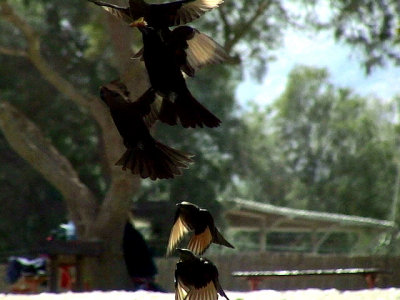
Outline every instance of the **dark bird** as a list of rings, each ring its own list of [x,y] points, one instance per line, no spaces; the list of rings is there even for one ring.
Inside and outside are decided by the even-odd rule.
[[[183,127],[216,127],[220,125],[221,121],[205,107],[195,99],[187,87],[185,79],[181,71],[182,62],[169,45],[165,42],[157,31],[150,27],[143,21],[135,24],[142,33],[143,43],[143,57],[144,61],[152,88],[163,98],[162,105],[160,109],[159,120],[170,125],[176,125],[179,121]]]
[[[218,272],[217,268],[210,260],[196,256],[189,249],[177,249],[181,260],[176,264],[175,275],[175,300],[217,300],[219,294],[229,300],[221,286],[218,279]]]
[[[224,0],[183,0],[159,4],[149,4],[142,0],[130,0],[128,8],[100,1],[92,0],[88,0],[91,2],[102,7],[116,17],[128,23],[131,23],[143,17],[149,26],[157,30],[163,28],[185,24],[197,19],[205,13],[219,6]]]
[[[222,46],[220,45],[210,37],[202,33],[196,29],[189,26],[180,26],[172,30],[166,29],[161,32],[161,38],[171,52],[175,55],[175,59],[183,72],[187,75],[193,77],[196,71],[206,65],[220,63],[229,59],[229,57]],[[143,53],[144,49],[142,48],[132,58],[139,58],[143,61]],[[131,24],[132,26],[136,26],[140,20]]]
[[[174,149],[159,142],[152,137],[145,122],[144,117],[150,113],[150,104],[155,100],[155,93],[153,89],[148,90],[134,102],[130,102],[129,97],[129,93],[125,86],[119,81],[114,81],[100,88],[100,92],[101,98],[108,106],[114,122],[119,132],[123,139],[124,144],[127,149],[120,159],[116,162],[116,165],[121,165],[123,170],[130,169],[133,174],[137,174],[144,178],[149,178],[153,180],[160,179],[172,178],[176,175],[182,175],[181,168],[188,168],[188,165],[192,162],[191,155]]]
[[[177,204],[177,209],[175,215],[174,224],[171,231],[167,248],[167,255],[169,255],[180,241],[189,231],[193,231],[194,235],[191,237],[187,248],[194,252],[195,254],[200,255],[204,253],[211,243],[222,245],[227,247],[234,248],[222,235],[215,226],[213,218],[208,210],[199,208],[198,206],[189,202],[182,202]]]
[[[182,70],[189,76],[194,76],[194,71],[205,65],[217,63],[230,59],[221,45],[208,36],[191,27],[185,26],[178,27],[171,32],[168,27],[189,22],[199,17],[205,12],[217,6],[224,1],[218,0],[191,0],[180,1],[162,4],[147,4],[142,1],[131,1],[129,7],[123,7],[99,1],[88,0],[98,5],[119,19],[133,26],[144,21],[147,25],[155,30],[161,35],[163,40],[167,40],[175,42],[180,38],[179,45],[185,48],[176,48],[176,42],[171,45],[176,53],[184,51],[184,58],[187,59],[182,66]],[[143,48],[133,57],[140,58],[143,52]]]

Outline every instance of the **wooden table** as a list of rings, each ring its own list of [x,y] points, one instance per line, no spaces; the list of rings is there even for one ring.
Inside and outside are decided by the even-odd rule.
[[[72,266],[76,268],[76,273],[74,287],[74,291],[84,291],[83,268],[83,261],[85,257],[93,257],[100,256],[103,251],[103,242],[91,242],[75,240],[73,241],[50,241],[45,244],[41,252],[48,254],[50,258],[49,269],[49,291],[54,293],[58,292],[59,279],[58,272],[60,267],[68,267]]]
[[[376,279],[378,274],[387,273],[391,272],[376,268],[343,268],[341,269],[324,269],[302,270],[289,270],[267,271],[241,271],[233,272],[231,276],[238,277],[242,277],[248,280],[249,284],[251,290],[257,290],[259,283],[264,279],[271,277],[285,277],[308,276],[315,276],[338,275],[361,275],[365,278],[366,282],[368,288],[375,288]]]

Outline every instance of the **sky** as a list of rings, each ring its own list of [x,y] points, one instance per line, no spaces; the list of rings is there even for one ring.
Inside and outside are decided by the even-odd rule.
[[[330,78],[331,82],[338,86],[350,88],[360,95],[374,95],[382,99],[389,99],[398,94],[400,95],[400,67],[390,66],[383,68],[376,69],[368,76],[366,75],[359,58],[361,54],[348,46],[337,42],[328,33],[312,34],[314,35],[298,32],[290,32],[285,36],[284,46],[276,51],[277,60],[269,64],[268,68],[268,72],[262,82],[255,82],[245,75],[245,80],[239,85],[236,92],[236,96],[242,106],[248,102],[253,100],[260,105],[264,105],[270,103],[282,93],[286,85],[287,80],[287,76],[295,65],[303,65],[327,68],[331,76]]]

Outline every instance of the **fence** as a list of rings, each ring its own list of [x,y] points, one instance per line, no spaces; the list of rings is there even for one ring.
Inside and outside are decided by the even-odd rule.
[[[245,291],[249,290],[248,284],[244,279],[231,277],[231,273],[235,271],[249,271],[293,269],[322,269],[345,268],[353,268],[360,267],[364,268],[375,267],[393,272],[389,275],[379,275],[376,286],[380,288],[393,287],[400,287],[400,257],[376,256],[354,256],[354,257],[334,255],[317,255],[294,253],[266,253],[243,253],[227,255],[213,255],[207,256],[218,266],[220,281],[224,289],[234,291]],[[366,289],[365,279],[361,276],[348,275],[333,275],[331,276],[321,276],[286,278],[282,279],[278,278],[265,279],[259,285],[259,289],[267,289],[282,290],[316,288],[325,289],[335,288],[341,290],[349,290]],[[160,285],[169,291],[173,291],[174,287],[174,271],[177,258],[158,258],[157,262],[159,273],[157,280]]]
[[[364,267],[362,268],[375,267],[393,272],[389,275],[382,275],[378,277],[377,287],[381,288],[394,287],[400,287],[400,257],[376,256],[356,256],[352,257],[335,255],[317,255],[293,253],[288,254],[280,253],[242,253],[234,254],[214,255],[206,256],[218,266],[220,281],[224,289],[232,291],[249,291],[248,283],[244,279],[231,277],[231,272],[238,271],[275,270],[288,269],[322,269],[343,268]],[[318,276],[281,279],[277,278],[266,279],[259,284],[259,289],[289,290],[292,289],[305,289],[310,288],[350,290],[365,289],[366,285],[364,278],[360,276],[348,275],[350,276]],[[174,271],[177,257],[167,258],[156,258],[159,274],[156,279],[161,286],[171,292],[174,290]],[[0,264],[0,292],[4,292],[8,291],[8,286],[4,280],[6,265]]]

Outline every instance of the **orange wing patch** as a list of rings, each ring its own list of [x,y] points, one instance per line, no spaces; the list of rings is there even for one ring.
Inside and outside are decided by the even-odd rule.
[[[189,242],[188,247],[188,249],[192,251],[194,254],[199,255],[203,254],[206,249],[208,248],[212,241],[212,235],[208,226],[207,226],[204,232],[200,234],[196,235],[193,235]]]
[[[187,295],[185,299],[186,300],[216,300],[218,299],[218,295],[215,287],[213,282],[211,280],[205,287],[198,289],[192,289]]]

